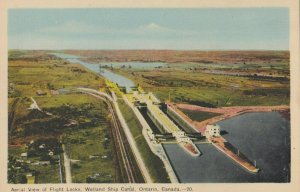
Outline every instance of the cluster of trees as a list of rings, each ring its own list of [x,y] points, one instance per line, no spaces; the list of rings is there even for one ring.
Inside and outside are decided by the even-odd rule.
[[[56,133],[61,132],[67,122],[66,120],[59,117],[53,117],[53,118],[37,120],[31,121],[24,123],[24,129],[23,134],[24,136],[37,135],[46,135],[52,133]]]
[[[214,108],[218,107],[214,104],[199,100],[193,100],[189,98],[186,98],[183,96],[179,97],[175,97],[175,99],[180,101],[183,102],[189,103],[189,104],[201,106],[204,107]]]
[[[22,127],[25,128],[21,134],[25,136],[36,135],[46,135],[50,133],[60,133],[65,128],[71,126],[75,128],[81,128],[98,126],[99,125],[106,121],[106,115],[104,109],[101,113],[93,104],[89,103],[90,104],[83,104],[78,106],[72,105],[63,105],[60,107],[45,109],[55,115],[51,116],[47,115],[37,110],[33,110],[25,117],[18,121],[18,123],[22,123]],[[70,120],[76,120],[77,123],[70,125]]]
[[[41,156],[46,155],[51,151],[55,154],[59,154],[63,152],[60,141],[59,141],[55,138],[47,138],[43,139],[39,139],[34,142],[33,143],[28,145],[28,157],[33,156]]]
[[[243,91],[243,94],[246,95],[263,96],[278,96],[289,97],[290,95],[290,90],[288,89],[254,89],[252,90],[247,90]]]
[[[289,81],[289,78],[287,77],[282,77],[270,76],[266,76],[254,74],[255,75],[248,75],[244,76],[246,77],[257,80],[273,81]]]

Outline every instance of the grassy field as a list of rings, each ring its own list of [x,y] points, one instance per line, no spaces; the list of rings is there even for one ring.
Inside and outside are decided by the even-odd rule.
[[[116,164],[113,153],[112,139],[109,132],[108,133],[109,128],[107,124],[103,124],[102,126],[92,128],[88,128],[83,130],[73,131],[69,133],[64,136],[64,141],[66,148],[67,153],[70,159],[79,160],[78,162],[72,164],[71,168],[72,176],[72,181],[76,183],[85,183],[88,176],[92,176],[99,173],[98,180],[105,183],[109,183],[114,182],[116,169],[115,163]]]
[[[209,107],[236,106],[245,105],[289,105],[289,91],[290,87],[288,79],[266,79],[242,76],[232,76],[216,74],[210,74],[197,71],[186,71],[182,69],[171,69],[143,70],[125,69],[127,70],[114,70],[114,71],[131,79],[143,88],[144,90],[153,92],[161,101],[165,101],[169,99],[169,96],[172,102],[180,102],[194,104]]]
[[[106,106],[102,101],[87,95],[74,93],[70,93],[55,95],[51,95],[50,90],[67,89],[82,86],[96,89],[105,87],[104,79],[79,65],[69,63],[53,56],[47,54],[43,51],[9,51],[9,57],[8,76],[9,86],[8,111],[12,129],[10,132],[9,143],[15,147],[9,147],[9,157],[19,159],[22,152],[26,152],[25,145],[32,140],[52,138],[60,138],[60,136],[65,135],[64,140],[71,158],[80,160],[79,164],[72,167],[73,178],[75,182],[86,182],[86,177],[99,173],[100,181],[115,182],[116,167],[114,161],[115,155],[112,146],[112,139],[109,132],[110,129],[109,116]],[[35,183],[60,183],[58,164],[43,166],[38,166],[29,164],[28,170],[37,172]],[[32,103],[30,96],[34,98],[42,111],[28,109]],[[12,181],[23,182],[26,173],[23,169],[17,176],[17,179],[12,178]],[[41,157],[35,156],[27,159],[33,161],[38,161]],[[96,159],[90,159],[89,156],[97,154],[101,156]],[[37,90],[43,91],[47,95],[36,95]],[[14,177],[16,172],[9,172],[10,176]],[[72,125],[67,125],[71,122],[75,123]],[[53,114],[48,116],[46,112]],[[100,158],[106,156],[108,158]]]
[[[162,161],[157,156],[153,154],[146,141],[142,134],[142,127],[130,107],[126,105],[126,104],[123,100],[119,99],[118,102],[121,111],[135,140],[135,141],[145,163],[148,168],[149,171],[154,182],[161,183],[166,183],[170,182],[169,180]]]
[[[161,50],[138,50],[108,51],[102,50],[96,51],[67,50],[66,53],[74,54],[84,56],[87,61],[96,63],[103,62],[123,62],[138,61],[147,62],[150,66],[152,62],[165,62],[166,66],[152,70],[129,68],[121,68],[115,67],[114,71],[129,78],[142,87],[147,91],[151,91],[163,101],[168,100],[170,95],[171,100],[175,102],[181,102],[210,107],[235,106],[244,105],[288,105],[290,94],[290,78],[289,51],[183,51]]]
[[[49,96],[51,89],[61,89],[66,88],[83,86],[87,86],[91,88],[99,88],[104,86],[104,80],[96,74],[89,71],[85,68],[78,64],[71,64],[57,58],[48,58],[46,54],[44,57],[40,58],[36,56],[33,56],[26,60],[26,59],[17,58],[9,60],[8,69],[8,76],[9,84],[12,84],[13,92],[9,93],[9,97],[25,97],[36,96],[36,91],[41,90]]]
[[[56,165],[38,166],[31,167],[32,169],[37,171],[39,173],[36,177],[35,183],[39,184],[46,183],[60,183],[59,170],[59,166],[57,163]]]

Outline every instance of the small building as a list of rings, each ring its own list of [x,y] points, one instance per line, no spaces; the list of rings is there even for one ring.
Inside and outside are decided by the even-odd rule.
[[[44,149],[45,148],[45,144],[43,144],[39,146],[39,149]]]
[[[89,155],[89,159],[95,159],[100,157],[97,155]]]
[[[206,127],[205,134],[206,138],[214,137],[218,137],[222,136],[220,134],[220,126],[216,124],[212,124],[214,125],[207,125]]]
[[[108,156],[104,155],[100,157],[103,159],[106,159],[107,157]]]
[[[43,90],[37,90],[36,93],[39,97],[40,96],[47,95],[47,93],[42,91]]]
[[[57,90],[50,90],[51,95],[59,95],[59,91]]]
[[[40,161],[40,163],[39,161],[40,165],[50,165],[50,161]]]
[[[74,120],[68,120],[68,123],[63,126],[65,126],[70,127],[68,126],[73,126],[78,125],[78,121]]]
[[[27,157],[27,153],[25,152],[26,153],[21,153],[21,157]]]
[[[31,163],[31,165],[50,165],[50,161],[39,161],[37,162]]]
[[[49,156],[53,156],[54,154],[53,150],[52,152],[51,150],[48,154]]]

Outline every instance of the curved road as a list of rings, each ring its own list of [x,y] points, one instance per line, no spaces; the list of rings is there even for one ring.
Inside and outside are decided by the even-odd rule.
[[[116,101],[116,97],[112,97],[107,94],[93,89],[85,88],[78,88],[78,90],[84,93],[89,94],[93,96],[103,100],[107,102],[112,114],[113,114],[114,122],[116,123],[118,130],[118,131],[120,135],[120,130],[123,129],[131,149],[134,155],[135,159],[136,160],[140,170],[146,183],[153,183],[153,181],[150,175],[149,171],[144,162],[141,154],[134,139],[126,122],[122,114]],[[129,177],[131,177],[130,168],[126,171],[126,173],[128,172]],[[123,160],[124,163],[128,165],[128,160]],[[120,140],[121,145],[124,145],[122,140]],[[132,164],[131,161],[129,159],[129,164],[133,165]],[[108,99],[106,100],[102,97],[100,96],[103,96]],[[116,114],[115,116],[115,112],[116,110]],[[123,137],[119,137],[117,138],[121,138]],[[124,147],[120,147],[120,149],[122,148]],[[129,154],[128,157],[130,157]]]

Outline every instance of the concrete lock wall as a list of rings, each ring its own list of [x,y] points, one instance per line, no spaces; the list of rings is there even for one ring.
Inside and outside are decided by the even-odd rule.
[[[171,116],[169,117],[173,117],[171,118],[182,127],[186,132],[190,132],[191,131],[195,129],[192,127],[183,120],[182,117],[177,114],[171,109],[169,108],[171,107],[167,106],[167,114]]]
[[[157,127],[161,132],[166,132],[166,131],[162,124],[156,120],[157,119],[153,117],[152,113],[148,110],[147,109],[147,113],[150,118],[152,121]]]

